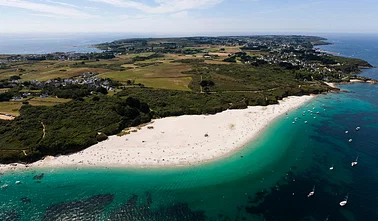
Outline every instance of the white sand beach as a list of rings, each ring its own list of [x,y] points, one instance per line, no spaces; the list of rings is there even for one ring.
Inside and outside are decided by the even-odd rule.
[[[28,165],[29,168],[38,167],[113,167],[121,168],[124,167],[158,167],[187,166],[201,163],[225,157],[231,154],[253,140],[266,126],[279,116],[299,107],[314,97],[312,96],[303,96],[299,97],[292,97],[286,98],[277,105],[272,105],[265,107],[259,106],[255,106],[240,110],[229,110],[213,115],[200,115],[172,117],[157,119],[148,125],[141,128],[141,129],[124,136],[110,136],[108,140],[102,142],[92,146],[80,152],[71,155],[54,157],[50,156],[38,162]],[[0,172],[10,169],[25,168],[25,165],[18,164],[18,166],[4,165],[0,165]],[[137,130],[133,127],[131,130]]]

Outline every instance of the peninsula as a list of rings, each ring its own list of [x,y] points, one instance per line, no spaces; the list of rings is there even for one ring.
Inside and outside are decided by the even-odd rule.
[[[55,53],[43,55],[0,55],[0,163],[32,163],[36,166],[88,166],[137,167],[191,165],[227,156],[247,143],[277,117],[304,104],[312,96],[304,96],[336,90],[323,82],[347,82],[353,79],[368,80],[356,75],[362,67],[372,67],[363,60],[340,57],[323,53],[312,44],[321,44],[326,39],[310,36],[230,36],[226,37],[199,37],[152,39],[128,39],[96,45],[103,53]],[[10,166],[1,165],[3,169]]]

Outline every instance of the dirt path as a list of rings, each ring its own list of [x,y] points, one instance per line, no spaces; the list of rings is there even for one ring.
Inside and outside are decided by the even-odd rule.
[[[46,127],[42,121],[41,123],[43,127],[43,135],[42,139],[45,137],[46,133]]]
[[[15,117],[11,116],[7,116],[2,114],[0,114],[0,119],[3,120],[14,120]]]

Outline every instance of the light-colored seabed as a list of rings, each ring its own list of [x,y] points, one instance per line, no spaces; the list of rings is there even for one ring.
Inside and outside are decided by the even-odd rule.
[[[289,97],[280,102],[276,105],[270,105],[265,107],[259,106],[255,106],[240,110],[229,110],[213,115],[190,115],[175,117],[171,117],[154,120],[153,123],[127,135],[121,136],[110,136],[108,140],[101,142],[75,154],[54,157],[52,156],[45,157],[45,159],[26,166],[22,164],[4,165],[0,165],[0,172],[14,170],[31,168],[80,167],[101,167],[124,168],[147,167],[164,167],[187,166],[194,165],[214,160],[228,156],[253,141],[254,138],[276,118],[294,109],[298,108],[313,98],[315,96],[301,96],[299,97]]]

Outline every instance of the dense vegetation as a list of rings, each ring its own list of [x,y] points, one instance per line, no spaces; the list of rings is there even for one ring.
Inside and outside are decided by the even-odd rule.
[[[192,82],[190,86],[193,92],[178,91],[146,88],[127,88],[117,94],[120,97],[135,97],[149,104],[152,110],[153,117],[159,117],[174,116],[186,114],[213,114],[227,109],[244,108],[248,106],[275,104],[284,97],[295,95],[301,95],[316,94],[330,90],[330,88],[324,84],[314,80],[304,82],[296,78],[299,71],[288,70],[275,66],[268,65],[257,67],[241,65],[210,65],[199,62],[194,64],[193,70],[188,72],[192,74],[193,78]]]
[[[126,100],[115,97],[101,96],[96,96],[84,101],[75,101],[51,107],[36,107],[29,105],[24,105],[21,110],[21,116],[12,121],[4,121],[0,120],[0,163],[6,163],[18,161],[34,161],[44,156],[48,155],[65,154],[79,151],[104,139],[106,139],[106,135],[113,135],[130,126],[135,126],[150,121],[150,118],[148,105],[136,99],[130,98]],[[45,127],[45,136],[42,128]]]

